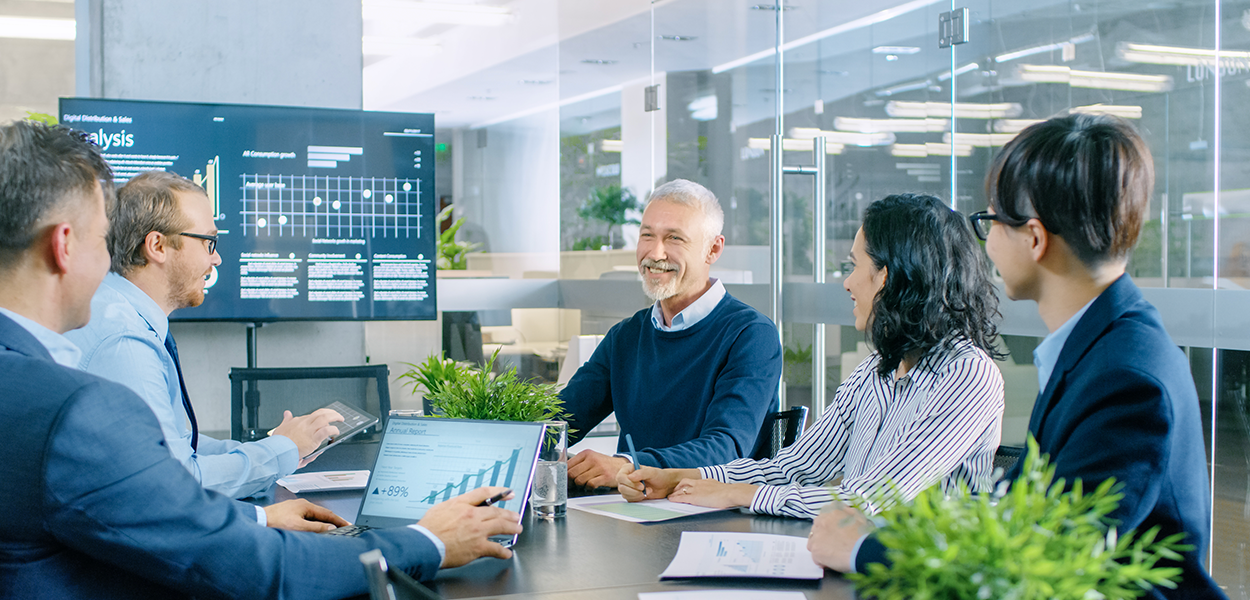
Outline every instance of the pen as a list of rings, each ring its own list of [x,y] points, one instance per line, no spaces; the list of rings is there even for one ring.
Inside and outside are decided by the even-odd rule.
[[[630,456],[635,470],[639,470],[641,466],[638,460],[636,450],[631,435],[627,433],[625,437],[628,447]]]
[[[489,507],[498,502],[502,500],[512,493],[512,490],[508,489],[492,497],[485,500],[477,506],[482,507]]]

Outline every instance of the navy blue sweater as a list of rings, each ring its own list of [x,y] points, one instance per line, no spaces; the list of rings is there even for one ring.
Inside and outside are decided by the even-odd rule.
[[[613,327],[560,394],[571,417],[572,444],[614,411],[623,432],[617,450],[625,452],[624,433],[632,434],[641,464],[669,468],[689,468],[722,464],[751,455],[764,417],[778,402],[777,394],[783,359],[776,328],[767,317],[727,293],[709,315],[684,331],[661,332],[652,325],[649,307]]]

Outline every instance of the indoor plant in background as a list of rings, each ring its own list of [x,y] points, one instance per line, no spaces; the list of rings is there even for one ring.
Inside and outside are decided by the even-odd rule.
[[[456,234],[466,221],[466,217],[461,217],[440,234],[437,243],[437,268],[441,270],[462,270],[467,269],[467,262],[466,255],[479,249],[481,244],[455,240]],[[453,210],[453,205],[449,204],[436,217],[437,225],[441,228],[442,223],[450,218]]]
[[[1008,491],[1001,482],[998,493],[970,496],[965,492],[948,498],[939,486],[930,486],[911,502],[893,505],[876,519],[881,526],[876,535],[887,549],[893,565],[872,564],[866,574],[848,574],[862,595],[883,600],[929,598],[1093,600],[1137,598],[1150,586],[1173,587],[1181,569],[1156,565],[1162,559],[1180,560],[1182,533],[1158,540],[1158,527],[1137,535],[1133,532],[1118,532],[1106,516],[1116,508],[1121,497],[1114,479],[1107,479],[1091,492],[1085,492],[1079,479],[1065,488],[1064,480],[1054,478],[1055,471],[1030,435],[1022,475]]]
[[[632,192],[616,184],[594,189],[584,205],[578,209],[578,214],[581,218],[594,221],[599,221],[607,224],[606,235],[600,238],[606,240],[605,246],[610,249],[617,247],[613,228],[628,224],[640,224],[639,220],[631,216],[630,211],[636,211],[641,210],[642,206]]]

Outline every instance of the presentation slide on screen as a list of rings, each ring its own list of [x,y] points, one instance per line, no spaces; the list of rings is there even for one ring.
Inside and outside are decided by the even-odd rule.
[[[111,164],[118,187],[144,170],[167,170],[188,178],[203,187],[215,211],[222,263],[207,279],[205,304],[173,313],[175,320],[241,320],[433,319],[437,316],[434,273],[437,232],[434,213],[434,115],[308,108],[74,99],[60,99],[61,124],[88,132]]]

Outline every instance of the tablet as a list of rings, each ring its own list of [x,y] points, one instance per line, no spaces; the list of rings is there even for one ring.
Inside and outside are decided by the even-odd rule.
[[[328,449],[352,437],[377,423],[379,418],[354,408],[341,402],[336,401],[324,407],[334,410],[344,417],[344,421],[337,425],[340,433],[323,441],[319,447],[310,453],[302,457],[303,460],[312,460]]]

